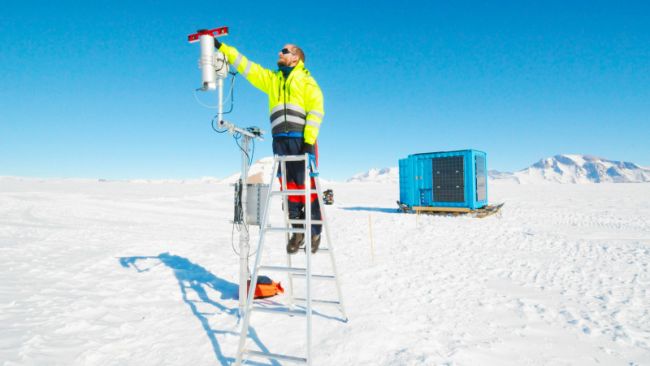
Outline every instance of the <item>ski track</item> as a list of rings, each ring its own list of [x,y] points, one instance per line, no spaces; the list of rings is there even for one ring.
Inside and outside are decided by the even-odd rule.
[[[334,188],[336,204],[327,208],[349,322],[342,323],[336,310],[316,307],[314,322],[314,365],[650,365],[650,184],[548,185],[528,186],[490,182],[490,201],[507,201],[501,215],[485,218],[399,214],[394,209],[399,193],[395,183],[332,183],[322,188]],[[238,259],[231,245],[232,187],[224,184],[132,183],[0,178],[0,360],[5,365],[229,365],[235,357],[239,328],[237,308]],[[275,353],[303,354],[304,320],[256,313],[252,320],[254,344]],[[275,236],[267,244],[263,257],[267,264],[285,263],[283,236]],[[314,297],[332,298],[336,291],[331,283],[314,283]],[[329,271],[325,256],[315,256],[314,273]],[[374,257],[370,249],[369,220],[373,223]],[[264,301],[268,307],[283,301],[283,296]],[[257,230],[253,228],[251,244],[256,245]],[[280,219],[279,203],[274,204],[276,215]],[[296,280],[296,295],[302,291]],[[281,275],[273,276],[287,285]]]

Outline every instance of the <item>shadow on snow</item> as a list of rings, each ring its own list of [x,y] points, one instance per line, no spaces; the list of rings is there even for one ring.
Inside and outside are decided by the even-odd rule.
[[[217,334],[229,334],[238,336],[240,332],[212,329],[206,314],[197,308],[197,300],[190,300],[187,292],[192,291],[197,295],[201,302],[215,307],[223,314],[239,319],[238,307],[230,308],[210,298],[206,291],[211,289],[220,293],[219,300],[238,300],[238,285],[220,278],[216,276],[201,266],[192,262],[186,258],[167,253],[163,253],[157,256],[144,256],[122,257],[118,259],[123,268],[133,268],[140,272],[146,272],[158,265],[163,264],[173,270],[181,291],[184,302],[189,306],[193,313],[200,322],[212,345],[216,357],[222,365],[229,365],[235,362],[235,358],[225,356],[216,337]],[[249,336],[263,352],[270,352],[259,339],[254,329],[249,326]],[[144,267],[137,262],[157,259],[158,263]],[[268,363],[254,363],[248,360],[246,364],[269,365]],[[277,362],[272,360],[270,365],[279,366]]]
[[[364,211],[373,212],[390,213],[394,214],[401,213],[397,208],[391,208],[369,207],[364,207],[356,206],[354,207],[342,207],[343,210],[352,211]]]

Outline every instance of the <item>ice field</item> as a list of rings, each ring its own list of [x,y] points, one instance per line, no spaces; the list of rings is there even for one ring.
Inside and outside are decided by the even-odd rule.
[[[398,186],[394,183],[328,183],[322,187],[334,189],[335,204],[326,207],[349,321],[344,323],[335,309],[314,307],[313,365],[650,365],[650,184],[545,184],[523,185],[490,181],[490,202],[506,202],[501,215],[485,218],[430,216],[397,213]],[[235,358],[240,327],[237,315],[238,257],[233,251],[233,188],[224,182],[133,182],[12,178],[0,178],[0,360],[3,365],[230,365]],[[253,314],[251,345],[274,352],[297,355],[304,354],[304,319],[265,314]],[[265,264],[285,263],[284,237],[272,237],[265,248]],[[314,297],[326,298],[336,294],[332,283],[314,283]],[[326,264],[324,255],[314,257],[314,272]],[[270,277],[286,285],[285,276],[273,273]],[[280,205],[275,203],[273,216],[280,221]],[[281,364],[257,358],[252,364]],[[253,227],[251,245],[256,246],[257,229]],[[283,303],[283,295],[266,301]]]

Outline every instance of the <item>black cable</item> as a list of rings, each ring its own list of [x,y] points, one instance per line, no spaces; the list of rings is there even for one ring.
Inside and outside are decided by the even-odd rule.
[[[240,179],[235,186],[235,198],[234,196],[235,210],[233,224],[231,232],[231,247],[234,253],[239,257],[240,253],[236,248],[234,242],[234,232],[236,228],[239,233],[242,229],[245,229],[248,235],[250,241],[250,236],[249,225],[247,225],[245,220],[243,216],[242,204],[241,200],[242,186]],[[257,253],[257,247],[256,250],[248,255],[249,259]]]
[[[222,70],[227,65],[227,61],[224,59],[219,59],[220,62],[221,60],[221,66],[219,68],[215,68],[215,69],[217,72]]]
[[[252,142],[251,157],[249,161],[249,164],[252,165],[253,163],[253,159],[255,152],[255,139],[251,139]]]
[[[239,252],[236,249],[234,243],[234,233],[235,227],[236,225],[234,221],[231,233],[231,247],[234,253],[238,256],[239,256]]]
[[[242,137],[241,133],[237,132],[233,135],[237,145],[247,158],[249,162],[249,165],[252,165],[252,155],[249,154],[240,143],[240,140]]]
[[[215,125],[215,120],[216,120],[218,116],[217,115],[213,117],[211,121],[211,126],[214,131],[218,133],[224,133],[228,131],[228,129],[226,128],[219,130]]]

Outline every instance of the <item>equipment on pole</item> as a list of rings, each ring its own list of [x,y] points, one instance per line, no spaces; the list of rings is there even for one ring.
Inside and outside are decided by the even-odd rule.
[[[270,177],[269,190],[261,219],[259,242],[252,276],[253,280],[249,287],[248,298],[246,302],[235,366],[241,365],[245,356],[312,365],[311,349],[312,339],[312,305],[335,306],[343,316],[342,321],[347,322],[334,255],[334,250],[326,217],[322,191],[317,173],[310,173],[309,154],[299,155],[274,156],[272,172],[277,172],[280,167],[281,189],[274,189],[275,173]],[[264,349],[259,350],[246,348],[246,342],[249,332],[249,327],[252,315],[259,312],[283,315],[306,317],[306,352],[304,357],[272,353]],[[274,233],[285,233],[287,241],[290,233],[301,233],[305,235],[305,267],[292,266],[292,256],[287,254],[287,266],[267,266],[261,265],[262,256],[267,235]],[[287,297],[289,303],[286,305],[275,303],[271,306],[254,301],[253,296],[257,297],[257,282],[265,276],[259,276],[259,272],[285,272],[288,277]],[[288,207],[288,196],[305,196],[305,219],[290,219],[287,209],[284,213],[284,226],[272,226],[269,216],[271,197],[282,197],[284,207]],[[305,166],[305,189],[287,189],[286,162],[303,162]],[[337,299],[312,299],[312,280],[333,281],[336,286]],[[312,256],[320,253],[328,253],[331,263],[331,274],[312,274]],[[312,253],[309,246],[312,235],[312,224],[323,225],[327,247],[320,247],[316,253]],[[312,220],[310,199],[313,193],[318,197],[322,220]],[[305,280],[306,289],[304,297],[294,297],[293,280]],[[313,188],[310,176],[313,176]],[[303,227],[293,227],[297,224]],[[255,333],[259,334],[259,327]]]
[[[202,71],[202,85],[201,90],[205,91],[217,89],[217,81],[225,79],[228,73],[228,65],[224,55],[220,52],[215,52],[214,41],[214,37],[224,36],[228,34],[228,27],[221,27],[210,30],[199,30],[194,34],[188,35],[188,40],[191,44],[200,40],[201,56],[199,60],[199,66]]]
[[[240,188],[236,189],[235,218],[234,222],[242,225],[243,229],[239,230],[239,251],[240,265],[239,288],[239,315],[243,317],[247,295],[247,286],[250,276],[248,265],[248,260],[250,251],[248,226],[258,224],[249,220],[248,209],[248,185],[246,181],[252,159],[251,144],[257,139],[261,140],[264,132],[257,127],[241,128],[234,124],[223,119],[223,95],[224,79],[228,78],[229,70],[227,60],[223,53],[215,49],[214,38],[228,35],[228,26],[208,30],[202,29],[188,36],[188,43],[200,42],[201,55],[199,61],[199,67],[202,72],[202,86],[196,90],[205,91],[218,91],[218,113],[212,121],[216,120],[216,126],[212,128],[219,133],[229,132],[234,137],[241,152],[241,176],[239,182]]]
[[[268,195],[269,187],[267,184],[249,184],[247,186],[248,197],[246,210],[247,216],[247,223],[250,225],[260,225],[261,220],[261,216],[265,207],[266,201],[266,196]],[[235,198],[234,223],[239,224],[244,224],[243,217],[243,212],[241,198],[242,186],[239,181],[234,184],[235,192]]]

